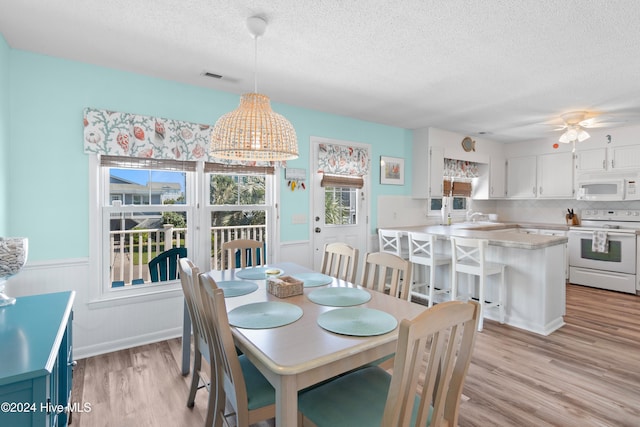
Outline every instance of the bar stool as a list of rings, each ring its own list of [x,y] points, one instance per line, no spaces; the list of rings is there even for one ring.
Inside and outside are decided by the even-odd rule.
[[[484,239],[471,239],[456,237],[450,237],[452,252],[452,268],[451,291],[451,300],[457,299],[457,273],[465,273],[479,278],[478,300],[480,304],[480,317],[478,325],[478,331],[482,331],[485,308],[492,307],[499,307],[499,321],[504,324],[505,312],[504,302],[505,294],[505,283],[504,278],[506,265],[500,263],[486,262],[485,255],[488,244],[488,240]],[[500,280],[498,292],[498,300],[491,302],[485,301],[485,285],[487,276],[500,274]]]
[[[392,253],[404,259],[408,259],[408,252],[402,248],[401,233],[395,230],[380,229],[378,230],[379,244],[379,251]]]
[[[447,293],[450,291],[444,287],[436,290],[435,274],[437,266],[451,265],[452,256],[435,252],[435,246],[436,236],[431,234],[415,232],[408,233],[409,249],[409,259],[412,263],[414,267],[414,287],[421,287],[426,286],[428,290],[428,294],[421,294],[413,291],[412,294],[428,299],[428,307],[432,307],[435,295]],[[417,276],[415,273],[415,267],[419,265],[429,269],[429,281],[425,283],[417,283]]]

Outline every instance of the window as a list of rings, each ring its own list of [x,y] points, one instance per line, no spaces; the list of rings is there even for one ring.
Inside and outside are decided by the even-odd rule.
[[[357,224],[357,196],[358,188],[324,186],[325,196],[325,225],[353,225]]]
[[[274,220],[273,208],[272,185],[274,180],[270,168],[259,168],[255,170],[241,169],[237,170],[244,173],[233,174],[233,170],[221,170],[207,164],[204,169],[212,171],[207,176],[209,198],[207,207],[211,230],[211,243],[210,268],[215,269],[222,268],[222,246],[225,242],[236,239],[251,239],[265,242],[265,250],[268,250],[266,243],[269,236],[267,230],[274,228],[268,225]]]
[[[161,284],[163,282],[175,282],[171,277],[150,275],[154,264],[149,264],[153,259],[173,248],[186,248],[194,203],[191,188],[193,184],[194,165],[175,164],[171,162],[156,161],[151,165],[140,165],[135,162],[124,165],[115,158],[104,156],[101,163],[104,186],[103,200],[110,202],[103,205],[103,230],[105,230],[102,240],[103,264],[109,266],[103,270],[103,282],[105,290],[119,292],[127,290],[132,286]],[[178,166],[183,170],[174,170]]]
[[[92,165],[99,171],[96,186],[100,191],[96,198],[100,206],[95,214],[96,233],[91,234],[98,244],[94,253],[99,262],[96,266],[102,279],[99,293],[93,300],[109,299],[121,297],[180,290],[179,279],[154,278],[150,271],[149,261],[170,250],[187,256],[203,269],[217,268],[221,245],[224,241],[240,238],[246,238],[265,241],[265,248],[275,226],[274,203],[275,182],[273,168],[260,168],[232,167],[203,162],[165,160],[104,156],[92,157]]]

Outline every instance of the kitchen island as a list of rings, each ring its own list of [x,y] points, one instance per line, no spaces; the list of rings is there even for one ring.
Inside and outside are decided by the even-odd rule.
[[[486,260],[506,264],[505,279],[506,287],[505,310],[505,323],[523,329],[542,335],[547,335],[564,325],[566,280],[565,267],[567,237],[519,232],[517,226],[502,224],[459,224],[450,226],[434,225],[430,226],[392,227],[406,234],[411,231],[427,233],[437,235],[439,239],[439,250],[444,253],[451,253],[448,237],[453,236],[468,238],[487,239],[489,243]],[[486,291],[488,301],[497,296],[496,278],[489,276]],[[498,320],[498,311],[489,307],[484,314],[486,318]],[[445,273],[440,283],[450,283],[449,274]],[[461,291],[465,286],[465,275],[460,275]]]

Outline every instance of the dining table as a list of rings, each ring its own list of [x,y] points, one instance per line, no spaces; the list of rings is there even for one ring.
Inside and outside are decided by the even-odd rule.
[[[221,286],[225,293],[225,300],[235,344],[258,369],[274,387],[276,400],[276,426],[296,426],[298,421],[297,395],[299,391],[395,353],[399,327],[402,319],[414,317],[425,310],[425,306],[397,298],[319,273],[294,263],[284,262],[253,268],[206,271],[219,285],[230,284],[227,288]],[[303,282],[302,294],[280,299],[268,291],[268,275],[275,271],[279,277],[288,276]],[[260,310],[266,305],[287,308],[285,316],[295,313],[283,324],[260,324],[263,313],[255,313],[256,309]],[[188,314],[184,316],[183,341],[183,372],[189,368],[191,326]],[[242,318],[247,311],[251,316]]]

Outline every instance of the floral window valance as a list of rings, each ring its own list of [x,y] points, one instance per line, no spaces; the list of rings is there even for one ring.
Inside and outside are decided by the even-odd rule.
[[[319,144],[318,165],[318,171],[328,174],[359,176],[363,176],[369,173],[370,159],[368,149],[359,147],[321,143]]]
[[[474,178],[479,176],[478,163],[475,162],[444,158],[444,171],[443,175],[445,178],[464,178],[469,179]]]
[[[184,121],[90,108],[84,108],[84,152],[112,156],[133,157],[187,161],[195,161],[199,160],[227,164],[258,165],[267,165],[267,162],[243,162],[210,158],[209,153],[211,126]]]

